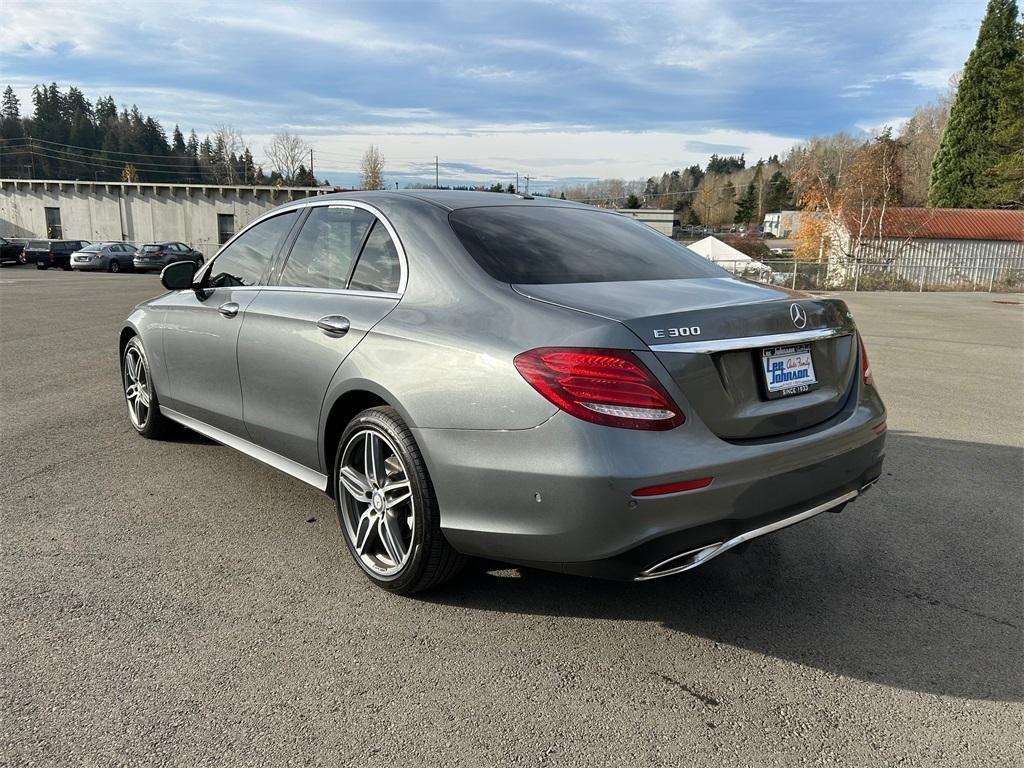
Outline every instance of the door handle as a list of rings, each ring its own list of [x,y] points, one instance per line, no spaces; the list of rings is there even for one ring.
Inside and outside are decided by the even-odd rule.
[[[327,335],[334,337],[340,337],[345,335],[350,329],[350,322],[348,318],[338,315],[331,315],[320,318],[317,322],[317,327]]]
[[[236,316],[239,310],[239,305],[234,302],[228,302],[218,307],[218,310],[223,317],[231,318]]]

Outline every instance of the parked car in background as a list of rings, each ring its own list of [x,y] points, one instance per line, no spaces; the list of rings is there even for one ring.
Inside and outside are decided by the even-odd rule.
[[[34,263],[38,269],[44,270],[53,267],[59,267],[67,271],[71,269],[70,262],[72,253],[88,245],[90,241],[80,240],[54,240],[30,240],[25,247],[24,252],[25,259],[23,263]]]
[[[5,263],[10,263],[19,264],[23,263],[23,257],[25,241],[18,241],[5,238],[0,238],[0,264]]]
[[[152,270],[160,270],[169,264],[181,261],[191,261],[195,263],[197,270],[205,261],[202,253],[191,248],[183,243],[175,241],[164,241],[144,244],[135,251],[133,263],[136,272],[146,272]]]
[[[119,241],[110,241],[90,244],[71,254],[71,267],[75,270],[103,270],[114,273],[133,269],[133,261],[135,249],[132,245]]]
[[[643,581],[686,571],[748,541],[850,503],[879,478],[887,420],[857,328],[844,301],[742,281],[644,224],[619,214],[565,201],[474,192],[347,192],[288,204],[257,219],[233,238],[198,273],[191,262],[172,264],[160,275],[166,293],[136,306],[120,329],[119,354],[129,425],[142,436],[156,439],[181,424],[332,494],[344,539],[356,564],[376,585],[401,594],[428,588],[453,576],[466,555],[576,573]]]

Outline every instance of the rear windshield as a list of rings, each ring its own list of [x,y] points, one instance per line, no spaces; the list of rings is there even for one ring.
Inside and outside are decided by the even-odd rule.
[[[159,244],[147,244],[142,247],[143,252],[153,252],[160,251],[163,247]]]
[[[49,241],[37,241],[30,241],[28,244],[28,248],[32,249],[45,250],[49,249]]]
[[[725,271],[644,224],[622,216],[602,211],[556,207],[499,206],[456,210],[449,215],[451,225],[465,248],[480,266],[498,281],[516,284],[542,284],[660,280],[728,276]]]
[[[81,252],[92,252],[101,251],[105,247],[101,244],[92,244],[81,248]]]

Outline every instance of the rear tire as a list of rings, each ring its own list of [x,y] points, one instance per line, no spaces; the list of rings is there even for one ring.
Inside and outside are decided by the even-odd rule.
[[[108,264],[108,272],[113,273],[120,273],[120,265],[117,259],[113,259]]]
[[[407,425],[393,408],[383,406],[364,410],[349,423],[338,444],[333,466],[333,479],[336,507],[344,539],[352,557],[370,581],[385,590],[406,595],[432,588],[454,577],[464,566],[467,558],[452,548],[440,530],[440,514],[433,487],[420,451]]]
[[[163,439],[173,433],[175,424],[161,413],[148,362],[141,340],[136,336],[131,338],[125,348],[121,363],[122,382],[128,411],[129,422],[135,431],[142,436],[149,439]]]

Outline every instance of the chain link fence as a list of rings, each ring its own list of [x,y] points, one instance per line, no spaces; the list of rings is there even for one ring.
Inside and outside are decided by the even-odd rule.
[[[809,262],[786,259],[759,261],[715,261],[718,265],[738,276],[762,283],[804,290],[891,291],[956,291],[1019,292],[1024,290],[1024,259],[987,259],[981,258],[958,263],[921,263],[913,264],[886,262],[860,261],[843,263],[829,262]]]

